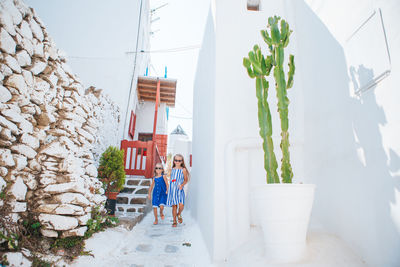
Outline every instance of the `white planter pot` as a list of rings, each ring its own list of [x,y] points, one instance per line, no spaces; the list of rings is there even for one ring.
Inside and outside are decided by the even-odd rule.
[[[304,255],[306,247],[306,235],[314,197],[315,185],[309,184],[267,184],[255,189],[253,197],[258,216],[258,221],[261,225],[264,233],[265,249],[265,257],[272,262],[294,262],[302,259]]]

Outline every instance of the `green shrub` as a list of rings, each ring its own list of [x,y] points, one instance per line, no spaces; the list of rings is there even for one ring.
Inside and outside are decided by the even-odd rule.
[[[20,236],[16,233],[9,233],[6,231],[0,231],[0,241],[3,241],[0,243],[6,243],[7,248],[10,250],[17,250],[20,248],[19,244]]]
[[[49,262],[42,259],[36,256],[34,256],[33,259],[32,263],[32,267],[50,267],[54,264],[51,262]]]
[[[102,181],[104,189],[108,192],[116,192],[120,191],[123,187],[125,182],[124,157],[124,151],[117,148],[118,147],[109,146],[106,150],[102,155],[100,159],[100,162],[98,170],[98,178]]]
[[[111,227],[116,226],[118,222],[118,218],[109,216],[100,212],[98,207],[94,209],[93,208],[91,219],[88,220],[87,225],[88,229],[85,234],[86,239],[87,238],[91,237],[94,233],[105,230],[107,227]]]

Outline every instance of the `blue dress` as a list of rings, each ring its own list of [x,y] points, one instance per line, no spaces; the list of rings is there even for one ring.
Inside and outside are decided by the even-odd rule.
[[[163,176],[159,176],[161,177],[155,177],[153,178],[155,183],[153,190],[152,199],[152,206],[155,208],[159,207],[163,205],[164,205],[165,207],[167,198],[166,189],[166,185]]]
[[[167,206],[170,206],[177,205],[180,203],[184,204],[185,200],[185,196],[184,189],[180,190],[179,187],[184,181],[183,169],[179,169],[173,168],[171,172],[171,177],[170,184],[168,192],[167,201]]]

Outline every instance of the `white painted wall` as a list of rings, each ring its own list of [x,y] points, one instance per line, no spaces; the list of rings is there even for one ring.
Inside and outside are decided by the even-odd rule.
[[[175,142],[178,140],[185,140],[189,141],[189,137],[186,135],[176,134],[172,134],[170,133],[168,137],[168,139],[167,152],[170,153],[174,154],[175,146]]]
[[[142,102],[137,105],[136,111],[137,117],[136,122],[135,135],[134,140],[137,140],[139,133],[153,133],[153,129],[155,109],[155,102],[151,102],[145,101],[147,102]],[[168,130],[167,126],[166,109],[166,103],[161,103],[158,109],[157,122],[156,129],[156,133],[166,135]]]
[[[318,185],[310,230],[323,230],[337,235],[349,244],[351,248],[371,266],[398,266],[400,262],[400,183],[399,175],[400,131],[398,99],[400,94],[395,85],[399,83],[400,26],[398,22],[399,4],[395,1],[309,1],[314,11],[303,1],[262,1],[261,12],[246,11],[246,4],[240,1],[214,0],[215,12],[210,14],[199,59],[194,98],[193,168],[192,175],[193,186],[191,192],[191,210],[197,218],[214,261],[223,261],[230,251],[245,241],[250,223],[255,223],[250,197],[252,188],[266,179],[262,165],[262,153],[258,131],[257,111],[254,80],[249,79],[242,65],[242,59],[255,43],[264,44],[258,32],[265,27],[268,16],[278,14],[286,18],[295,32],[288,50],[295,54],[296,67],[295,86],[288,92],[291,100],[290,114],[291,153],[295,182],[310,182]],[[392,60],[392,74],[373,89],[365,93],[360,100],[350,95],[346,61],[342,41],[350,29],[354,29],[374,7],[382,7]],[[276,155],[279,160],[279,127],[277,115],[273,116]],[[276,106],[274,89],[271,88],[271,106]],[[363,153],[365,159],[358,159]]]
[[[135,110],[137,102],[136,89],[136,83],[138,75],[144,75],[149,59],[149,53],[138,53],[135,59],[135,53],[128,54],[125,52],[133,52],[136,48],[140,9],[142,14],[141,18],[138,45],[138,50],[149,50],[150,45],[149,38],[150,26],[149,9],[149,0],[132,1],[128,0],[115,1],[97,0],[88,0],[73,4],[69,1],[63,0],[56,1],[24,0],[28,5],[34,8],[45,23],[48,31],[55,41],[57,47],[66,52],[69,63],[74,71],[81,79],[85,87],[94,86],[105,91],[120,108],[122,117],[121,121],[126,124],[125,131],[120,127],[120,138],[127,137],[130,115],[130,110]],[[128,98],[132,77],[135,68],[130,103]],[[127,119],[126,114],[127,107],[129,110]]]
[[[191,175],[191,191],[187,199],[187,206],[191,208],[191,213],[198,223],[205,241],[209,250],[210,255],[214,254],[215,241],[214,240],[214,227],[216,223],[214,206],[215,200],[214,182],[215,174],[215,162],[214,158],[215,144],[215,82],[216,76],[215,69],[215,45],[216,41],[215,30],[215,22],[211,9],[207,20],[202,47],[199,53],[199,59],[197,67],[197,73],[194,86],[193,121],[198,123],[193,123],[193,165]],[[207,102],[207,108],[204,107]]]
[[[344,240],[371,266],[400,266],[400,172],[400,122],[398,101],[400,94],[398,87],[400,80],[400,25],[398,17],[400,13],[400,3],[396,1],[329,1],[309,1],[310,7],[300,1],[295,3],[297,32],[299,51],[298,69],[303,70],[303,84],[305,128],[305,140],[304,150],[306,177],[309,181],[317,184],[316,196],[313,217],[328,231],[336,234]],[[378,6],[382,11],[392,62],[392,73],[374,88],[366,92],[359,98],[354,97],[350,90],[351,80],[347,73],[348,68],[346,56],[344,52],[346,39]],[[378,32],[371,32],[371,38],[378,36]],[[370,43],[359,44],[368,47]]]
[[[185,164],[189,171],[191,170],[190,163],[190,156],[192,152],[192,143],[190,140],[184,139],[176,139],[174,142],[173,148],[171,151],[172,155],[180,154],[181,155],[184,157]]]

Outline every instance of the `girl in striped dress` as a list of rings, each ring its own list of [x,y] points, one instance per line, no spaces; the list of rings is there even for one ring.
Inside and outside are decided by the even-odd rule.
[[[183,156],[179,154],[174,156],[172,169],[170,175],[170,185],[168,191],[167,202],[167,206],[172,206],[173,223],[171,227],[177,227],[177,217],[179,224],[183,222],[181,214],[184,208],[185,199],[184,186],[188,181],[189,173],[185,165]],[[177,209],[179,205],[179,210]]]

